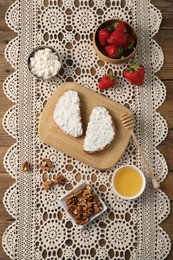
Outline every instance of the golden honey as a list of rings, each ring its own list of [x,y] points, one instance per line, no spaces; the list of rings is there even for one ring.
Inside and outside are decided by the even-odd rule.
[[[138,171],[135,168],[128,166],[127,167],[123,167],[119,169],[115,175],[113,180],[113,184],[117,192],[121,195],[125,197],[132,197],[138,194],[141,190],[143,185],[143,181],[142,177]]]

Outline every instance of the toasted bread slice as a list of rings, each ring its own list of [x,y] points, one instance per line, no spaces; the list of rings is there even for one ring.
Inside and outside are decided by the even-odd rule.
[[[92,111],[90,116],[89,121],[87,128],[83,146],[83,150],[88,153],[95,153],[105,149],[110,145],[114,138],[115,134],[115,129],[112,118],[109,112],[106,108],[101,106],[96,106],[98,107],[94,107]]]
[[[73,90],[68,90],[61,96],[56,105],[53,114],[53,118],[55,122],[61,129],[63,131],[67,134],[68,134],[74,137],[78,137],[82,135],[83,134],[83,130],[81,118],[80,104],[80,100],[79,96],[77,92]]]

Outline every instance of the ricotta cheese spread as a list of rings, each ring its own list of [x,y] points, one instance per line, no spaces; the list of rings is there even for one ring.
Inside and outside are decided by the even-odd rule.
[[[32,73],[33,74],[44,79],[48,79],[56,75],[59,70],[60,70],[61,66],[61,64],[55,52],[54,52],[49,48],[45,48],[43,49],[39,49],[35,51],[33,56],[30,59],[30,61],[29,66]]]
[[[87,152],[96,152],[105,149],[112,141],[114,139],[115,131],[112,119],[107,109],[101,106],[97,106],[92,110],[86,132],[86,135],[84,141],[83,149]]]
[[[74,137],[78,137],[82,135],[83,133],[81,118],[80,105],[80,99],[77,92],[72,90],[68,90],[61,96],[56,105],[53,114],[53,118],[56,124],[66,133]]]

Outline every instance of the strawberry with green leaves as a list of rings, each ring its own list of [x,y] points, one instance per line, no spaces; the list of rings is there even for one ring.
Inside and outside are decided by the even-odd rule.
[[[110,37],[111,33],[107,28],[102,28],[104,29],[100,29],[98,33],[98,37],[100,45],[104,47],[105,46],[108,44],[107,41],[108,38]]]
[[[134,85],[141,86],[143,84],[145,75],[145,69],[143,65],[139,64],[134,61],[130,66],[128,69],[124,70],[123,75],[130,83]]]
[[[123,45],[127,42],[127,38],[126,34],[122,31],[114,29],[116,30],[112,32],[110,36],[107,40],[108,43],[110,44],[114,44],[118,46],[122,46]]]
[[[106,47],[104,48],[106,52],[110,58],[120,58],[122,54],[122,48],[118,46],[114,45],[106,45],[108,46],[104,46]]]
[[[121,22],[117,24],[115,28],[115,30],[124,31],[122,32],[127,33],[127,27],[125,23],[123,22]]]
[[[127,41],[123,46],[124,50],[130,50],[134,47],[135,43],[134,39],[131,35],[127,34]]]
[[[102,90],[113,87],[115,85],[117,77],[116,78],[116,73],[113,74],[113,72],[109,72],[109,73],[103,76],[100,81],[98,87],[101,91]]]

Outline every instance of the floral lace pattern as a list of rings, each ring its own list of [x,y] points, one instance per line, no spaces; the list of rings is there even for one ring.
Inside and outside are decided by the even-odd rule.
[[[116,88],[105,90],[104,95],[113,100],[129,107],[134,114],[136,121],[136,134],[141,145],[150,162],[158,180],[163,181],[168,171],[166,162],[163,156],[156,148],[165,138],[168,130],[166,122],[156,110],[165,100],[166,93],[165,86],[154,74],[163,66],[163,54],[159,45],[153,40],[153,36],[158,32],[162,17],[160,11],[153,6],[149,0],[111,0],[103,1],[97,0],[77,1],[70,0],[62,1],[44,0],[24,1],[19,0],[10,6],[6,14],[6,21],[11,29],[18,32],[18,36],[7,44],[5,54],[6,58],[15,70],[4,82],[4,91],[7,97],[15,103],[5,114],[3,124],[8,134],[17,139],[16,143],[8,150],[4,159],[4,164],[7,171],[17,182],[6,191],[3,202],[8,212],[15,218],[15,222],[7,228],[3,236],[3,247],[9,258],[18,260],[29,259],[75,259],[128,259],[132,260],[139,259],[165,259],[170,252],[170,240],[168,236],[159,225],[168,215],[170,211],[169,200],[162,190],[154,191],[148,179],[145,192],[138,200],[126,201],[115,196],[112,189],[111,180],[114,169],[102,172],[92,168],[44,144],[38,137],[38,128],[39,118],[45,103],[61,83],[68,81],[74,81],[97,92],[98,79],[110,68],[117,71],[119,77]],[[145,85],[141,88],[132,87],[122,76],[122,71],[127,67],[128,63],[119,65],[107,64],[96,55],[92,45],[92,33],[100,22],[113,17],[117,17],[128,21],[135,26],[139,36],[139,47],[135,58],[144,64],[146,70]],[[85,179],[92,181],[94,187],[109,209],[83,229],[79,231],[71,221],[69,217],[62,209],[58,203],[59,198],[72,188]],[[50,45],[58,50],[63,66],[61,73],[58,77],[48,81],[38,81],[31,76],[27,67],[27,59],[30,52],[38,45]],[[47,191],[39,189],[45,177],[45,171],[41,171],[37,166],[43,157],[49,158],[54,166],[47,174],[48,179],[52,179],[56,173],[62,173],[68,180],[66,185],[61,187],[56,186]],[[147,175],[143,162],[132,141],[131,141],[124,155],[119,161],[115,168],[122,164],[136,164]],[[30,173],[23,173],[20,166],[22,162],[28,160],[32,166]]]

